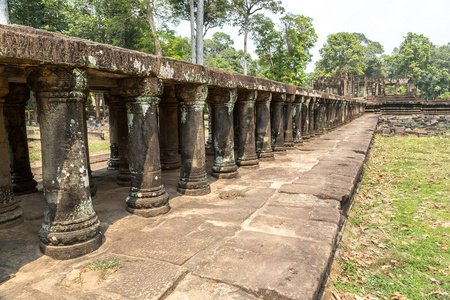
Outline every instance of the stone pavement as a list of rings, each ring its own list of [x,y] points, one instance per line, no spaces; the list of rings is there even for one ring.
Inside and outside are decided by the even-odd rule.
[[[127,213],[125,201],[129,189],[115,184],[116,171],[107,171],[105,162],[93,165],[95,180],[99,190],[93,200],[105,238],[104,244],[91,254],[67,261],[57,261],[41,254],[38,247],[38,232],[41,225],[44,201],[41,193],[19,196],[26,221],[13,229],[0,230],[0,299],[259,299],[318,299],[328,267],[332,261],[337,237],[347,208],[360,176],[378,119],[377,115],[364,115],[350,123],[280,154],[276,153],[274,162],[261,162],[258,169],[239,169],[239,178],[217,180],[209,176],[212,194],[196,197],[182,196],[176,192],[179,171],[163,171],[163,181],[170,196],[171,211],[166,215],[153,218],[143,218]],[[88,263],[104,258],[116,258],[124,263],[121,268],[104,279],[99,278],[97,273],[83,269]],[[214,158],[208,156],[208,172]]]

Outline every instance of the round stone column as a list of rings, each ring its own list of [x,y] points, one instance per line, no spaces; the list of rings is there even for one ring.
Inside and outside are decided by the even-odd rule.
[[[286,101],[284,105],[284,146],[287,147],[293,147],[294,145],[293,128],[293,103],[295,99],[295,95],[293,94],[286,94]]]
[[[309,136],[310,138],[314,138],[315,136],[315,116],[316,100],[315,98],[311,98],[309,105]]]
[[[178,102],[175,95],[175,90],[173,85],[165,85],[164,90],[159,108],[160,136],[161,162],[162,168],[163,170],[178,169],[181,165],[181,159],[179,153],[178,119]]]
[[[34,177],[31,171],[26,128],[25,109],[26,104],[30,97],[30,89],[24,84],[10,84],[9,89],[9,94],[5,96],[5,100],[3,112],[6,132],[8,139],[8,149],[10,161],[11,178],[14,194],[23,194],[37,191],[36,187],[37,183],[33,178]]]
[[[157,110],[163,90],[162,80],[155,77],[149,78],[128,78],[120,80],[120,93],[125,99],[127,109],[128,129],[128,154],[131,183],[129,195],[126,200],[128,212],[145,217],[152,217],[167,213],[170,209],[168,201],[169,197],[162,183],[161,172],[159,140],[159,132],[157,116]]]
[[[111,103],[111,99],[109,93],[104,93],[104,98],[108,106],[109,110],[109,121],[110,143],[110,157],[107,163],[109,170],[118,170],[119,168],[120,157],[119,156],[119,143],[117,117],[117,111],[115,106]]]
[[[238,98],[236,103],[237,115],[237,122],[238,150],[237,165],[241,167],[259,167],[259,161],[256,153],[255,134],[255,103],[258,93],[256,90],[238,89]]]
[[[213,107],[213,111],[214,115],[213,120],[213,136],[214,154],[215,158],[212,168],[211,176],[218,178],[234,178],[238,176],[237,167],[235,162],[234,149],[234,132],[233,111],[237,96],[237,89],[212,88],[208,90],[210,94],[208,99]]]
[[[256,151],[260,161],[270,161],[274,160],[274,155],[272,150],[271,141],[271,127],[270,106],[272,98],[272,93],[259,91],[258,92],[256,103]]]
[[[271,142],[273,151],[276,152],[286,151],[286,148],[284,144],[284,106],[286,99],[286,94],[276,94],[274,93],[272,97],[271,110],[271,136],[272,140]]]
[[[117,93],[119,91],[113,90],[110,97],[110,101],[111,105],[115,111],[116,123],[118,139],[119,159],[119,172],[117,176],[117,185],[129,187],[131,183],[130,174],[128,155],[128,133],[127,114],[127,110],[124,98]]]
[[[76,68],[47,67],[45,68],[31,68],[27,70],[28,74],[27,82],[36,95],[39,113],[39,121],[41,134],[42,154],[43,188],[46,205],[42,227],[39,233],[41,252],[57,259],[70,259],[93,251],[101,245],[102,237],[99,231],[99,223],[91,201],[85,140],[84,133],[83,110],[87,87],[87,75],[84,70]]]
[[[86,150],[86,154],[88,171],[88,172],[90,191],[91,196],[95,195],[97,191],[97,187],[94,182],[93,179],[92,174],[92,170],[90,164],[89,139],[88,141],[87,114],[86,103],[87,98],[84,99],[83,108],[83,117],[84,127],[83,125],[84,131],[84,137],[85,141],[84,142]]]
[[[0,229],[12,227],[17,225],[23,222],[22,210],[14,197],[12,185],[11,181],[10,166],[8,154],[8,150],[6,133],[4,125],[3,112],[3,105],[5,100],[3,98],[8,92],[8,81],[4,78],[0,78]]]
[[[306,98],[302,104],[302,138],[303,140],[307,140],[310,138],[309,133],[310,107],[309,109],[310,101],[311,97],[306,97]]]
[[[194,196],[204,195],[210,193],[210,188],[206,173],[205,158],[205,140],[203,112],[208,91],[207,85],[189,84],[184,84],[176,87],[176,96],[179,101],[180,121],[180,133],[181,161],[180,178],[178,182],[178,193]]]
[[[296,96],[295,100],[293,104],[293,131],[294,143],[302,143],[303,139],[302,138],[302,106],[303,96]]]

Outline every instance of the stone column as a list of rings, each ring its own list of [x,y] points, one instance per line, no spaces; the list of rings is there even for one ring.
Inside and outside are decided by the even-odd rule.
[[[107,163],[109,170],[118,170],[120,161],[119,152],[119,136],[118,131],[117,112],[117,108],[112,102],[109,93],[104,93],[104,99],[106,100],[109,110],[109,121],[110,143],[110,157]]]
[[[37,183],[33,178],[33,175],[31,171],[28,145],[26,128],[25,109],[26,104],[30,97],[30,89],[24,84],[10,84],[9,89],[9,94],[5,96],[4,111],[3,110],[5,126],[8,139],[8,149],[10,161],[11,179],[14,193],[19,194],[31,193],[37,191],[36,187]]]
[[[129,166],[128,153],[128,132],[127,115],[127,111],[124,98],[120,95],[119,95],[117,90],[111,91],[110,102],[112,107],[115,112],[116,123],[118,139],[119,159],[119,172],[117,176],[117,185],[129,187],[131,183]]]
[[[293,129],[294,143],[302,143],[302,106],[303,96],[296,96],[295,100],[293,104]]]
[[[272,93],[259,91],[257,96],[256,105],[256,151],[260,161],[270,161],[274,160],[274,156],[271,145],[271,125],[270,106],[272,98]]]
[[[205,167],[205,140],[203,112],[208,91],[207,85],[189,84],[184,84],[176,87],[176,94],[179,101],[180,109],[180,133],[181,155],[181,163],[180,178],[178,184],[178,191],[183,194],[194,196],[204,195],[210,193],[210,188]]]
[[[237,125],[238,147],[237,165],[241,167],[259,167],[259,161],[256,153],[255,130],[255,103],[258,93],[256,90],[239,89],[238,92],[238,96],[236,105],[237,115]]]
[[[123,96],[126,103],[128,126],[128,154],[131,184],[129,195],[126,199],[127,207],[127,211],[134,214],[145,217],[152,217],[166,213],[171,209],[168,202],[169,196],[165,190],[161,177],[161,172],[157,109],[163,90],[162,80],[155,77],[149,78],[127,78],[120,80],[120,95]]]
[[[160,135],[161,165],[163,170],[178,169],[181,165],[181,159],[179,153],[178,121],[178,102],[175,95],[175,89],[173,85],[165,85],[163,94],[159,108]]]
[[[271,109],[271,128],[272,146],[272,150],[275,152],[286,151],[286,148],[284,144],[284,106],[286,99],[286,94],[280,94],[276,93],[278,94],[273,94],[272,98]]]
[[[209,90],[210,95],[209,100],[213,108],[214,117],[213,118],[213,135],[214,153],[215,159],[212,168],[212,176],[219,178],[235,178],[238,174],[234,154],[234,133],[233,110],[237,95],[237,89],[232,89],[214,88]]]
[[[311,99],[310,97],[306,97],[303,103],[302,104],[302,138],[303,140],[307,140],[310,138],[309,133],[309,125],[310,113],[310,109],[309,107]]]
[[[311,138],[315,137],[315,114],[316,102],[316,98],[311,98],[309,106],[309,137]]]
[[[8,82],[6,78],[0,78],[0,229],[12,227],[23,222],[22,210],[13,195],[13,189],[11,181],[10,166],[8,154],[8,149],[7,140],[3,117],[3,105],[4,101],[3,97],[8,93]]]
[[[97,187],[93,181],[92,172],[90,164],[90,160],[89,145],[88,139],[87,118],[87,112],[86,107],[87,97],[84,99],[83,108],[83,120],[84,126],[83,124],[84,132],[84,144],[86,149],[86,153],[88,172],[90,192],[91,196],[95,195],[97,191]],[[86,95],[87,96],[88,95],[88,91]]]
[[[287,147],[293,147],[294,145],[293,128],[293,103],[295,99],[295,95],[293,94],[287,94],[286,97],[286,101],[284,105],[284,146]]]
[[[57,259],[70,259],[93,251],[101,245],[102,237],[99,231],[99,223],[91,201],[85,140],[84,133],[83,110],[87,89],[87,75],[84,70],[76,68],[47,67],[45,68],[31,68],[27,70],[28,75],[27,82],[36,95],[39,113],[39,121],[41,134],[42,154],[43,188],[46,205],[42,227],[39,233],[41,251],[45,254]]]

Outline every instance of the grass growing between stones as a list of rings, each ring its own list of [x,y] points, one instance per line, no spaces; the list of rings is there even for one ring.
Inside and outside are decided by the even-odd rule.
[[[450,299],[450,255],[449,251],[450,237],[450,139],[437,137],[384,137],[376,136],[369,163],[366,167],[362,186],[355,198],[355,202],[349,217],[349,221],[343,241],[345,246],[343,256],[337,267],[338,276],[333,280],[334,288],[332,294],[335,299]]]

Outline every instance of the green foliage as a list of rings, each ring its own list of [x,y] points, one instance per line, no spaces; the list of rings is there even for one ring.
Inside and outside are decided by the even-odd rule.
[[[329,35],[327,41],[319,51],[322,57],[316,64],[315,75],[318,76],[338,76],[342,71],[346,71],[354,75],[362,75],[367,68],[367,64],[363,60],[365,49],[358,40],[354,33],[340,32],[338,33]]]
[[[66,16],[64,13],[68,7],[67,1],[57,0],[36,0],[32,1],[26,0],[8,0],[8,4],[10,20],[12,24],[18,24],[51,31],[61,32],[68,29],[68,25]]]
[[[450,43],[439,47],[433,46],[431,50],[431,69],[426,75],[425,80],[425,90],[428,97],[432,98],[436,98],[439,96],[445,100],[450,91]]]
[[[206,39],[204,42],[204,49],[205,54],[204,61],[204,65],[207,66],[229,71],[241,73],[243,72],[242,62],[243,60],[243,51],[239,50],[238,52],[233,46],[234,42],[228,34],[221,32],[216,32],[211,39]]]
[[[366,65],[367,67],[363,73],[369,78],[375,78],[384,75],[384,64],[383,60],[381,56],[384,52],[383,47],[379,42],[375,42],[370,40],[364,34],[360,33],[353,33],[353,34],[364,48],[364,52],[362,60]]]
[[[217,27],[222,28],[228,19],[231,7],[230,6],[229,0],[204,0],[204,36],[209,29]],[[170,5],[171,4],[174,16],[176,16],[184,20],[190,21],[190,8],[189,1],[185,0],[169,0]],[[194,0],[194,6],[196,7],[197,0]]]
[[[274,23],[268,18],[261,14],[255,15],[250,26],[251,37],[256,46],[256,52],[260,58],[260,63],[265,70],[264,74],[266,78],[297,85],[304,85],[306,78],[304,71],[306,65],[311,59],[310,50],[318,39],[312,24],[312,19],[301,15],[294,15],[289,13],[281,19],[281,28],[276,30]]]

